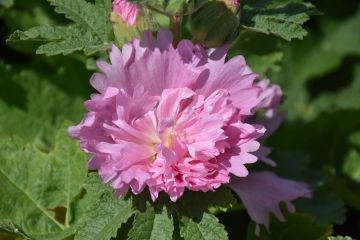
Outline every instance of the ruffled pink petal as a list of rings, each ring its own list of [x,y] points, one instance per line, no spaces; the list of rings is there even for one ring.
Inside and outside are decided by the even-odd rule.
[[[175,89],[167,89],[162,92],[161,99],[159,102],[157,109],[157,115],[158,119],[160,122],[160,126],[164,124],[165,125],[170,125],[168,126],[163,126],[166,127],[173,126],[175,122],[177,119],[176,118],[183,109],[185,106],[184,107],[185,100],[190,98],[194,95],[193,91],[187,88],[179,88]]]
[[[127,73],[124,68],[124,63],[122,54],[118,48],[114,45],[113,45],[110,52],[109,56],[112,64],[109,64],[101,60],[97,62],[97,66],[104,74],[94,74],[90,80],[91,85],[98,91],[101,93],[105,91],[109,87],[115,87],[119,89],[123,88],[126,92],[131,90],[130,82],[126,80]]]

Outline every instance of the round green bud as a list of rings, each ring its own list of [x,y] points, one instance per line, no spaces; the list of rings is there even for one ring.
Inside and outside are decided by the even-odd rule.
[[[201,8],[191,15],[191,30],[193,35],[196,39],[198,41],[207,47],[217,47],[226,43],[232,40],[238,30],[239,20],[235,10],[228,7],[227,3],[223,1],[212,1],[203,5]]]

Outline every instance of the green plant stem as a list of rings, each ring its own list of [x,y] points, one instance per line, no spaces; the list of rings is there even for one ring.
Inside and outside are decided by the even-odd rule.
[[[179,15],[175,15],[170,17],[170,30],[172,31],[174,38],[173,43],[175,47],[180,40],[181,38],[181,32],[182,16]]]

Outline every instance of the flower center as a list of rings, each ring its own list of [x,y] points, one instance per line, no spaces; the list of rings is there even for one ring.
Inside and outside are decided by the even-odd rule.
[[[168,127],[165,131],[164,135],[163,136],[163,145],[168,148],[171,148],[173,144],[175,135],[173,127],[169,128]]]
[[[163,120],[162,120],[158,128],[158,133],[160,136],[163,147],[164,146],[167,148],[171,148],[173,144],[175,136],[174,125],[175,123],[173,119],[171,118],[167,118]]]

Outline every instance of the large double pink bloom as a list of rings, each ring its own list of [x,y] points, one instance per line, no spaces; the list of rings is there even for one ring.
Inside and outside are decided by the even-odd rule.
[[[139,194],[147,186],[154,201],[161,190],[166,192],[172,201],[176,201],[184,192],[185,188],[195,191],[212,191],[226,183],[240,196],[248,210],[252,219],[261,224],[267,224],[269,213],[274,212],[279,216],[278,205],[280,201],[289,202],[301,196],[309,196],[309,190],[305,184],[283,179],[269,173],[249,173],[245,164],[253,164],[259,159],[271,165],[276,164],[266,157],[271,150],[260,145],[259,138],[264,138],[278,126],[285,114],[275,112],[282,94],[278,85],[269,86],[269,80],[256,81],[258,76],[250,70],[242,56],[237,56],[225,62],[227,47],[205,51],[202,47],[187,40],[182,40],[175,49],[172,45],[173,37],[168,30],[160,29],[156,40],[149,31],[144,33],[142,40],[134,38],[131,43],[124,45],[121,51],[113,45],[110,55],[111,64],[99,60],[98,65],[103,73],[95,73],[91,79],[91,84],[99,93],[92,95],[85,105],[89,111],[79,125],[69,128],[70,135],[79,139],[83,150],[93,155],[88,164],[90,169],[98,170],[102,181],[111,184],[119,197],[131,189],[134,194]],[[264,108],[263,118],[256,118],[255,113]]]

